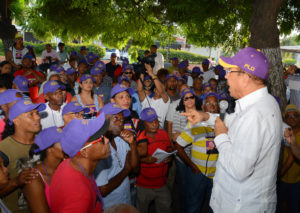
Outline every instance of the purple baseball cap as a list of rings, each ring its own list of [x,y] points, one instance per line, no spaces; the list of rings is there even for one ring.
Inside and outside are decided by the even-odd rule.
[[[115,53],[111,53],[111,57],[117,57],[117,54]]]
[[[219,94],[219,100],[227,100],[227,102],[230,98],[230,97],[227,93],[223,92]]]
[[[167,81],[169,78],[175,78],[177,81],[178,79],[176,75],[167,75],[165,80]]]
[[[88,108],[84,108],[76,101],[72,102],[71,102],[64,106],[64,107],[62,111],[62,116],[66,114],[71,112],[73,113],[77,113],[83,111],[86,113],[90,111],[89,110]]]
[[[185,85],[186,83],[187,82],[185,78],[181,77],[177,77],[178,81],[182,81]]]
[[[219,95],[218,94],[213,92],[208,92],[210,93],[206,93],[203,98],[203,102],[204,101],[208,98],[206,97],[212,96],[216,97],[217,100],[219,100]]]
[[[214,68],[218,70],[219,70],[219,77],[224,78],[226,74],[226,71],[225,71],[223,66],[219,65],[218,65]]]
[[[178,57],[174,57],[170,59],[173,60],[178,61],[179,60]]]
[[[15,83],[19,91],[24,92],[29,92],[28,85],[29,82],[26,77],[19,75],[20,76],[16,76],[13,81],[14,85]]]
[[[223,67],[228,68],[239,68],[250,74],[254,75],[262,79],[267,79],[268,77],[269,62],[265,55],[263,53],[256,49],[251,47],[247,47],[239,51],[236,55],[231,58],[227,57],[220,57],[219,62]]]
[[[39,133],[35,138],[34,142],[37,146],[38,144],[38,148],[34,150],[34,153],[37,153],[46,149],[50,147],[54,144],[60,142],[62,135],[62,129],[55,126],[55,127],[46,128],[40,132]]]
[[[81,45],[80,50],[87,50],[86,46],[82,46]]]
[[[94,66],[94,67],[98,67],[100,69],[104,71],[106,70],[106,66],[104,62],[102,61],[97,61]]]
[[[194,67],[193,66],[192,73],[194,73],[203,74],[203,73],[200,68],[201,67],[196,67],[198,66]]]
[[[178,69],[182,68],[186,68],[189,66],[183,61],[178,64]]]
[[[186,88],[182,90],[181,94],[181,98],[183,98],[186,94],[190,93],[194,95],[195,97],[195,94],[193,90],[194,89],[188,88]]]
[[[66,74],[69,75],[76,73],[77,73],[77,70],[72,68],[68,68],[66,71]]]
[[[86,74],[82,75],[80,79],[80,83],[81,83],[86,80],[89,79],[91,79],[94,83],[95,81],[95,79],[89,74]]]
[[[96,66],[94,66],[90,71],[91,75],[97,75],[104,72],[103,71],[101,68],[100,68]]]
[[[209,65],[210,63],[211,62],[207,59],[204,59],[202,62],[203,65]]]
[[[24,99],[20,91],[15,89],[8,89],[4,91],[4,92],[0,94],[0,106],[6,104],[16,101],[22,100]],[[17,97],[16,95],[18,92],[21,97]]]
[[[26,59],[27,58],[31,60],[32,62],[33,56],[30,54],[25,54],[23,58],[22,57],[22,61]]]
[[[111,93],[110,95],[112,99],[116,94],[117,94],[121,92],[126,91],[128,92],[131,97],[134,93],[135,92],[133,88],[129,87],[129,88],[122,84],[117,84],[112,88]]]
[[[83,60],[81,60],[78,62],[78,66],[83,63],[84,64],[87,66],[88,66],[88,64],[86,60],[84,58]]]
[[[131,113],[130,110],[126,109],[122,109],[120,106],[115,103],[109,103],[105,105],[104,105],[101,111],[101,113],[103,112],[107,115],[113,115],[117,114],[121,112],[123,112],[124,117],[128,117]]]
[[[89,64],[90,63],[95,59],[97,59],[97,57],[94,53],[90,52],[87,54],[87,59]]]
[[[70,157],[74,157],[80,150],[86,142],[91,142],[99,138],[103,135],[104,135],[107,130],[109,126],[109,120],[105,118],[105,113],[100,113],[100,115],[94,119],[88,120],[84,119],[80,120],[78,119],[74,119],[71,121],[64,127],[60,143],[64,152]]]
[[[158,118],[158,117],[155,110],[152,108],[146,108],[142,110],[140,115],[140,119],[147,122],[151,122]]]
[[[134,70],[133,66],[129,64],[128,64],[124,66],[123,71],[124,72],[127,70]]]
[[[65,71],[66,70],[62,67],[64,66],[58,65],[53,71],[57,72],[58,73],[63,72],[61,71]]]
[[[119,85],[123,80],[124,82],[124,80],[130,83],[130,79],[125,75],[120,75],[122,76],[119,76],[118,81]]]
[[[211,84],[208,82],[207,82],[203,84],[202,88],[203,90],[207,87],[209,87],[213,88],[212,84]]]
[[[144,77],[144,81],[150,79],[152,79],[147,73]]]
[[[56,64],[52,64],[50,67],[50,71],[56,71],[56,68],[60,65]]]
[[[37,109],[39,112],[44,110],[46,108],[45,104],[41,103],[42,104],[34,104],[30,101],[22,99],[22,100],[17,101],[11,108],[9,111],[9,119],[12,123],[13,121],[13,120],[21,114],[24,113],[31,111],[35,109]]]
[[[75,51],[71,51],[70,56],[71,57],[78,56],[77,52]]]
[[[44,90],[43,92],[45,95],[49,93],[50,92],[55,92],[59,89],[61,89],[61,85],[56,81],[55,80],[51,80],[46,83],[45,84],[43,90]]]
[[[127,130],[128,130],[132,132],[136,133],[136,132],[133,127],[131,123],[125,123],[124,125],[124,129]]]

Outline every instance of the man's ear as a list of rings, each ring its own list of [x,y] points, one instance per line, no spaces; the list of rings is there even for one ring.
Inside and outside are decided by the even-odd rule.
[[[115,101],[112,97],[110,100],[111,100],[111,103],[115,103]]]
[[[80,154],[82,157],[87,159],[88,157],[88,153],[87,149],[82,149],[84,150],[80,151]]]

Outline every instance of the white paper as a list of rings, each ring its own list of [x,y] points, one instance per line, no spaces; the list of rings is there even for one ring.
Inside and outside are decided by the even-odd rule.
[[[172,152],[167,152],[159,148],[152,154],[152,158],[153,157],[157,158],[156,164],[158,164],[165,160],[168,157],[178,152],[176,151],[178,150],[176,150]]]

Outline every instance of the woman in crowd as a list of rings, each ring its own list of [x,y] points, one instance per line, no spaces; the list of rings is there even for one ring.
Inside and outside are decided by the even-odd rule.
[[[93,91],[93,86],[94,80],[92,76],[87,74],[84,74],[80,79],[80,81],[78,95],[72,97],[71,102],[76,101],[81,104],[82,108],[89,108],[90,110],[86,115],[85,113],[85,118],[91,119],[96,117],[98,111],[102,108],[104,104],[103,99],[99,96],[95,95]]]
[[[28,51],[28,50],[25,46],[24,48],[23,40],[23,36],[21,33],[17,33],[15,36],[15,44],[8,50],[7,55],[7,59],[13,67],[15,71],[21,69],[22,67],[22,60]]]
[[[191,88],[184,88],[181,92],[181,98],[173,116],[172,129],[172,140],[175,141],[180,134],[184,129],[186,127],[187,123],[188,122],[186,117],[180,114],[180,113],[185,112],[189,112],[195,110],[201,110],[201,103],[196,96]],[[178,182],[179,192],[181,202],[180,204],[181,212],[184,212],[184,210],[186,206],[185,200],[188,199],[185,192],[188,182],[187,183],[188,178],[187,175],[188,167],[177,155],[175,159],[176,166],[177,174],[176,174]],[[191,150],[192,146],[188,146],[184,148],[184,150],[189,157],[191,157]]]
[[[137,90],[137,84],[134,78],[135,76],[134,77],[133,66],[131,65],[127,65],[123,71],[123,75],[127,76],[130,82],[130,87],[132,87],[136,92]]]
[[[46,213],[50,212],[49,208],[50,202],[50,188],[51,180],[53,176],[56,169],[61,162],[64,158],[64,154],[61,147],[60,143],[62,132],[61,128],[54,127],[50,127],[40,132],[35,139],[35,143],[32,147],[30,151],[30,155],[39,154],[42,162],[35,167],[38,172],[40,176],[24,186],[24,194],[26,198],[32,213]]]

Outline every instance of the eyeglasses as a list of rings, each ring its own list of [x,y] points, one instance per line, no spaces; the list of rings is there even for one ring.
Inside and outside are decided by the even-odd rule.
[[[195,96],[189,96],[191,97],[186,97],[182,100],[187,101],[190,99],[192,100],[195,99]]]
[[[228,74],[233,73],[240,73],[247,74],[245,72],[241,71],[236,71],[226,70],[227,75]]]
[[[286,115],[285,118],[287,119],[294,118],[298,118],[300,115],[298,114],[288,114],[290,115]]]
[[[131,72],[124,72],[124,74],[134,74]]]
[[[79,152],[78,153],[78,154],[83,150],[97,143],[103,142],[101,143],[104,144],[104,136],[102,136],[98,139],[96,139],[96,140],[91,142],[87,145],[81,148]]]

